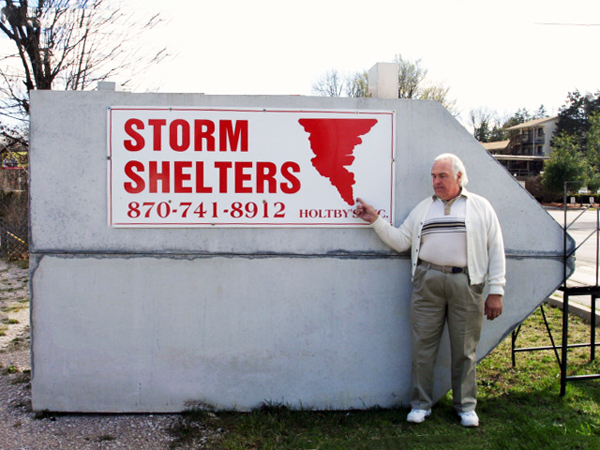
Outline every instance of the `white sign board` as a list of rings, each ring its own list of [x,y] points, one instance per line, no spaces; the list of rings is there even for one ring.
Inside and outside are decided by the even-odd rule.
[[[395,115],[393,111],[312,111],[291,110],[111,107],[108,113],[108,133],[109,225],[113,227],[159,227],[252,226],[275,227],[292,226],[313,227],[368,226],[354,215],[355,199],[361,197],[378,208],[381,216],[392,223],[394,175]]]

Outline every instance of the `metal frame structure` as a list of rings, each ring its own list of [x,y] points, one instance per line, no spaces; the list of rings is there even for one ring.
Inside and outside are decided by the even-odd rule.
[[[544,309],[544,305],[539,305],[542,315],[552,346],[525,348],[517,348],[516,343],[521,328],[520,324],[512,334],[511,346],[513,367],[516,367],[516,352],[529,352],[545,350],[554,350],[555,356],[560,369],[560,396],[565,396],[567,382],[594,379],[600,379],[600,374],[592,374],[573,376],[568,376],[568,349],[579,347],[590,347],[590,361],[595,361],[596,345],[596,302],[600,295],[599,277],[598,270],[600,263],[600,209],[596,209],[596,228],[580,244],[570,251],[567,247],[567,231],[591,206],[584,209],[569,225],[567,218],[567,185],[574,182],[565,182],[563,194],[564,221],[563,226],[563,280],[559,290],[563,292],[562,343],[557,346],[553,337]],[[596,235],[596,244],[595,285],[567,287],[567,267],[568,261],[583,244],[594,235]],[[585,296],[590,295],[591,300],[590,329],[590,343],[568,344],[568,323],[569,300],[570,296]]]

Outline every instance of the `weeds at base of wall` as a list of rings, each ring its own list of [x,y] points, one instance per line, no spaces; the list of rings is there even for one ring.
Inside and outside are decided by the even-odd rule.
[[[171,436],[173,440],[170,444],[169,448],[173,449],[184,448],[205,448],[212,441],[218,440],[221,436],[224,430],[219,427],[220,418],[211,406],[201,402],[199,406],[191,407],[182,413],[176,423],[166,430],[167,434]]]

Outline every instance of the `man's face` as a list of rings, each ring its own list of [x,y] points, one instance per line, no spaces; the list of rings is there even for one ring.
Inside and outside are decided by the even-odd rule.
[[[432,183],[435,194],[443,200],[449,200],[458,196],[461,190],[460,181],[462,175],[460,172],[455,176],[452,169],[452,162],[448,159],[443,159],[435,162],[432,168]]]

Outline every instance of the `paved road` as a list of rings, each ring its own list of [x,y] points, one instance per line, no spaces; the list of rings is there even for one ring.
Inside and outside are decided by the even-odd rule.
[[[568,280],[568,286],[592,286],[597,284],[599,277],[597,259],[598,242],[596,233],[598,216],[597,210],[589,210],[582,213],[583,210],[576,209],[567,211],[567,220],[568,232],[575,240],[578,247],[576,254],[576,268],[575,272]],[[565,222],[564,210],[550,209],[546,209],[550,214],[563,227]],[[570,297],[574,301],[590,306],[590,299],[584,296],[579,297]],[[599,304],[596,310],[600,310]]]
[[[597,243],[596,235],[595,231],[597,226],[598,214],[596,210],[588,210],[582,214],[582,210],[569,210],[567,213],[567,220],[568,232],[575,240],[578,247],[576,254],[576,273],[571,277],[569,281],[580,283],[587,285],[592,284],[596,285],[596,273]],[[548,211],[562,227],[564,224],[564,211],[560,210],[550,209]],[[581,269],[587,269],[582,272]]]

